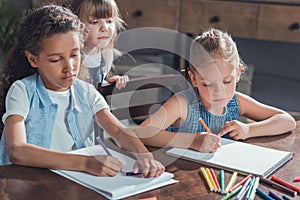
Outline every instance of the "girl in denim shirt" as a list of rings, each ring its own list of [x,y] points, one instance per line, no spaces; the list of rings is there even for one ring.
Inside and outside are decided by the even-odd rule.
[[[111,113],[104,99],[91,84],[82,81],[77,78],[80,69],[82,44],[83,44],[85,28],[76,15],[67,9],[60,6],[48,5],[35,10],[28,15],[20,28],[17,44],[8,57],[1,75],[1,114],[4,126],[0,144],[0,165],[15,164],[27,166],[83,171],[97,176],[114,176],[120,171],[123,165],[119,160],[111,156],[89,156],[68,154],[64,152],[94,144],[94,120],[106,130],[115,140],[118,145],[134,154],[137,160],[133,171],[142,170],[144,177],[151,177],[160,175],[164,170],[162,164],[154,159],[139,139],[128,129],[121,124]],[[6,96],[5,106],[4,100]]]
[[[70,5],[74,11],[79,17],[81,21],[85,24],[89,32],[87,39],[85,42],[84,49],[85,56],[84,63],[87,68],[89,72],[89,76],[88,80],[97,88],[99,83],[103,83],[105,81],[116,82],[116,87],[120,89],[126,86],[129,79],[127,75],[116,75],[109,77],[112,70],[114,55],[118,55],[121,53],[116,49],[114,48],[114,44],[118,31],[123,30],[123,21],[120,16],[119,10],[115,1],[113,0],[70,0]]]

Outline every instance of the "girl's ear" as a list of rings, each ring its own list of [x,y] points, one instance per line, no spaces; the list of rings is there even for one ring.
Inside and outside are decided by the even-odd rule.
[[[197,87],[196,77],[195,77],[194,73],[189,70],[188,73],[189,76],[192,84],[194,87]]]
[[[32,67],[35,68],[37,68],[37,57],[29,52],[30,51],[25,51],[25,56],[26,54],[27,59]]]
[[[241,66],[240,64],[237,70],[236,78],[237,82],[239,82],[243,68],[242,64]]]

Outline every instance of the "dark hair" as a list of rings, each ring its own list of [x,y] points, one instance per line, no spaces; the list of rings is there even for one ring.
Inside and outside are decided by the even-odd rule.
[[[47,5],[28,12],[28,14],[18,30],[17,39],[17,43],[7,56],[2,69],[0,83],[0,117],[5,113],[5,98],[11,84],[15,81],[23,78],[37,72],[36,68],[32,68],[25,55],[25,51],[29,51],[32,55],[38,56],[43,47],[41,45],[43,39],[52,37],[57,34],[66,33],[70,31],[74,31],[80,33],[81,45],[83,45],[85,34],[84,24],[80,22],[79,18],[68,9],[61,6],[53,5]],[[3,124],[1,123],[0,131],[3,128]]]

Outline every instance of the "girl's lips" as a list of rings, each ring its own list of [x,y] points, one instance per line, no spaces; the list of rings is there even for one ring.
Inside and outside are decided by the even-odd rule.
[[[219,99],[215,99],[212,101],[217,102],[222,102],[226,100],[226,98],[217,98]]]
[[[72,79],[76,76],[75,75],[72,75],[68,76],[62,78],[64,79]]]
[[[103,39],[108,39],[110,37],[106,36],[101,36],[103,37],[98,37],[98,39],[105,40]]]

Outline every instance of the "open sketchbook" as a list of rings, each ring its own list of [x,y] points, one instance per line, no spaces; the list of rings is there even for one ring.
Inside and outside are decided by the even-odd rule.
[[[289,160],[293,158],[293,153],[263,147],[236,141],[223,138],[221,138],[221,148],[213,153],[201,153],[196,151],[179,148],[173,148],[167,151],[167,154],[197,162],[210,166],[231,171],[236,171],[240,173],[247,174],[251,173],[251,174],[264,177],[268,177],[270,175],[276,170],[285,164]]]
[[[109,199],[120,199],[160,187],[178,182],[173,179],[173,174],[166,172],[164,172],[161,176],[153,178],[142,178],[131,176],[125,176],[121,174],[121,173],[113,177],[101,177],[95,176],[85,173],[76,171],[60,170],[51,170],[54,172],[71,180],[95,191]],[[135,160],[127,156],[112,150],[110,150],[113,156],[119,159],[124,165],[123,171],[132,171]],[[104,155],[105,151],[103,150],[102,146],[98,145],[70,152],[71,153],[87,155]]]

